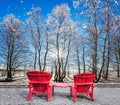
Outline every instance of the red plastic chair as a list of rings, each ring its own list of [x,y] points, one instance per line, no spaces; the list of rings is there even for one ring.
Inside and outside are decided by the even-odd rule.
[[[94,101],[94,85],[93,81],[95,77],[95,75],[90,73],[87,73],[83,74],[78,74],[74,75],[74,86],[72,88],[72,94],[73,100],[75,103],[77,99],[77,95],[80,94],[86,94],[90,96],[92,101]]]
[[[49,101],[51,99],[52,91],[52,86],[50,86],[50,82],[51,74],[47,72],[34,71],[30,71],[26,73],[27,76],[29,80],[28,83],[29,94],[28,97],[28,101],[31,100],[32,100],[33,93],[34,94],[38,93],[43,94],[47,94],[47,100]]]

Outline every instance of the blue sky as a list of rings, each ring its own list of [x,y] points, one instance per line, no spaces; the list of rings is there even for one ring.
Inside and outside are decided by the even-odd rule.
[[[80,21],[82,24],[83,20],[85,20],[83,16],[80,16],[79,18],[75,16],[77,12],[73,7],[72,0],[0,0],[0,21],[2,21],[4,16],[5,16],[12,13],[13,14],[22,21],[25,21],[28,17],[26,13],[30,11],[32,7],[40,7],[42,11],[41,10],[41,15],[44,17],[46,17],[48,13],[51,13],[52,9],[57,5],[58,5],[62,4],[67,3],[71,10],[70,11],[72,15],[73,16],[71,16],[73,20],[77,21],[81,20]],[[118,11],[115,10],[116,14],[120,14],[119,9],[117,9]],[[81,10],[84,10],[83,6],[82,8],[81,6]]]
[[[40,7],[42,11],[42,13],[40,13],[44,16],[48,16],[46,15],[51,12],[54,7],[54,6],[59,5],[65,3],[67,3],[71,9],[71,13],[73,10],[72,1],[70,0],[0,0],[0,20],[5,16],[11,13],[15,15],[17,17],[23,21],[27,18],[27,17],[26,13],[30,11],[32,7]]]

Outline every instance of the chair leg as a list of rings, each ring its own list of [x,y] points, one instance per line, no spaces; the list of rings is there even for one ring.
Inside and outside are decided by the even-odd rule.
[[[76,92],[72,91],[72,93],[73,101],[76,102],[77,98]]]
[[[91,93],[89,94],[92,101],[94,101],[94,95]]]
[[[30,84],[28,85],[29,91],[28,100],[27,98],[28,101],[32,100],[32,96],[33,94],[31,89],[31,85]]]
[[[76,93],[76,89],[73,85],[71,88],[70,86],[70,92],[73,98],[73,101],[76,102],[77,98]]]
[[[73,96],[73,101],[76,102],[77,101],[77,97],[76,94],[71,95]]]
[[[47,101],[50,101],[51,99],[52,93],[48,93],[47,96]]]
[[[50,101],[51,99],[51,97],[54,93],[54,86],[49,86],[48,89],[47,96],[47,100]]]
[[[28,101],[32,100],[32,92],[29,92],[28,99],[27,98]]]
[[[94,85],[93,83],[91,93],[89,94],[91,98],[92,101],[94,101]]]

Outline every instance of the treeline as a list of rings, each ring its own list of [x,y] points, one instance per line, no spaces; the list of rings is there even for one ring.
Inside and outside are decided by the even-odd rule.
[[[12,70],[19,68],[44,71],[49,69],[54,75],[54,81],[59,82],[63,82],[63,80],[66,76],[66,72],[72,70],[76,70],[80,73],[89,71],[96,74],[96,82],[98,82],[101,77],[107,80],[108,76],[109,70],[117,70],[118,76],[120,76],[119,72],[120,66],[120,16],[115,12],[118,7],[114,7],[109,0],[104,1],[100,2],[93,0],[87,2],[83,0],[78,0],[73,2],[74,7],[78,9],[77,13],[79,17],[77,21],[73,21],[70,11],[70,7],[66,4],[62,4],[53,8],[52,12],[47,15],[47,18],[43,18],[42,13],[40,8],[32,8],[30,12],[27,13],[28,17],[25,22],[23,22],[12,14],[5,16],[3,20],[0,24],[0,62],[5,65],[7,72],[7,80],[12,80]]]

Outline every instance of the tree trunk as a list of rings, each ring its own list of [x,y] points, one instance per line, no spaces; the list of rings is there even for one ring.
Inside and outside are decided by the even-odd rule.
[[[84,74],[86,72],[85,63],[85,47],[83,45],[83,66]]]
[[[40,72],[41,70],[41,55],[40,57],[41,46],[42,45],[38,44],[38,64]]]
[[[105,79],[107,80],[108,78],[109,65],[110,61],[110,17],[109,13],[110,15],[109,4],[109,0],[106,0],[106,7],[107,5],[106,10],[106,20],[107,18],[106,23],[106,33],[108,37],[108,46],[107,59],[107,67]]]
[[[48,34],[46,32],[46,51],[44,56],[44,60],[43,71],[44,71],[46,66],[46,62],[48,51],[48,44],[49,46],[48,39]]]
[[[98,30],[96,21],[97,21],[96,9],[95,5],[95,1],[93,0],[92,1],[93,12],[94,18],[94,27],[95,31],[94,36],[94,49],[93,62],[93,72],[96,76],[96,80],[97,78],[97,54],[98,40]]]
[[[120,43],[119,45],[120,42],[119,37],[119,33],[117,37],[117,42],[115,50],[116,61],[117,69],[117,76],[120,77]]]
[[[106,35],[104,39],[104,46],[102,56],[102,64],[99,75],[96,81],[94,82],[99,82],[99,81],[101,77],[102,72],[104,68],[105,58],[106,46],[107,34]]]
[[[77,45],[76,47],[77,59],[78,72],[80,75],[80,63],[79,50]]]
[[[36,70],[37,58],[37,48],[35,46],[35,50],[34,61],[34,70]]]
[[[118,42],[117,46],[118,50],[118,55],[117,59],[118,59],[117,65],[118,73],[118,77],[120,77],[120,28],[119,26],[118,38]]]
[[[120,63],[119,65],[120,59],[119,61],[120,57],[115,49],[116,52],[116,56],[117,66],[117,77],[120,77],[120,69],[119,67]]]
[[[5,80],[9,81],[12,81],[12,71],[11,70],[7,70],[7,79]]]
[[[12,64],[11,66],[12,62],[11,64],[12,57],[12,53],[11,55],[12,51],[11,53],[12,45],[12,35],[10,33],[10,38],[8,42],[8,49],[7,62],[7,79],[5,80],[10,81],[12,80],[12,73],[11,68]]]

